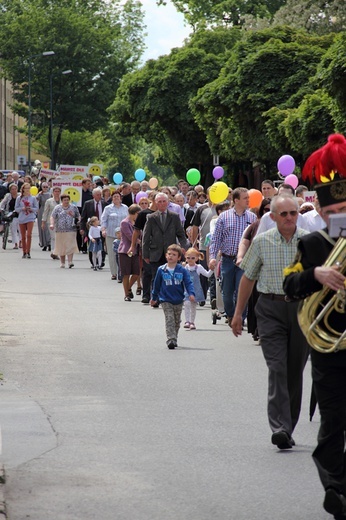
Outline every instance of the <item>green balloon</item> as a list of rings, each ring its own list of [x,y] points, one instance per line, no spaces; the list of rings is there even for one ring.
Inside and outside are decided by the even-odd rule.
[[[189,184],[191,185],[195,185],[199,183],[201,176],[201,175],[198,169],[194,168],[192,168],[188,170],[186,174],[186,178]]]

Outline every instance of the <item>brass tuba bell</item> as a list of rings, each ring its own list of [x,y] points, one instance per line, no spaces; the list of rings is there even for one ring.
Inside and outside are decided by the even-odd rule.
[[[336,292],[324,286],[322,290],[313,294],[305,299],[300,303],[298,311],[298,322],[310,346],[319,352],[324,353],[328,353],[335,352],[339,350],[346,349],[346,287]],[[329,266],[338,265],[342,274],[346,275],[346,238],[340,237],[332,250],[325,263],[324,266]]]

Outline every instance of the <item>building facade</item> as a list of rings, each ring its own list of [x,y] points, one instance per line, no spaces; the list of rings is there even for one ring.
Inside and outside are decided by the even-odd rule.
[[[11,83],[7,80],[3,78],[0,78],[0,170],[24,169],[23,167],[26,163],[26,147],[27,140],[25,134],[20,133],[17,128],[24,126],[25,123],[23,119],[13,113],[9,105],[13,104],[12,90]]]

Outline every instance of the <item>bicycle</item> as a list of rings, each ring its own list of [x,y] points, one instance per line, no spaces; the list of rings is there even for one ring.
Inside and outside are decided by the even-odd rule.
[[[10,224],[15,215],[14,216],[14,212],[9,212],[1,211],[0,218],[0,235],[2,235],[2,247],[5,251],[6,248],[9,234],[10,227]]]

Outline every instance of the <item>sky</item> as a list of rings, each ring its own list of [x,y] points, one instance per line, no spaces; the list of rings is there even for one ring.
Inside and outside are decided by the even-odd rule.
[[[155,59],[159,56],[169,53],[173,47],[179,47],[183,44],[183,40],[189,35],[191,29],[184,25],[184,20],[183,15],[177,12],[170,0],[167,0],[167,5],[158,7],[155,0],[140,0],[146,13],[144,22],[147,27],[146,31],[148,35],[146,39],[146,44],[147,48],[142,58],[143,63],[149,59]]]

